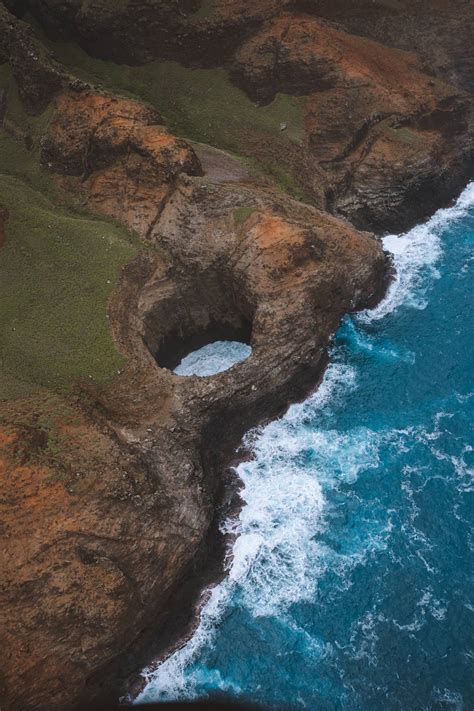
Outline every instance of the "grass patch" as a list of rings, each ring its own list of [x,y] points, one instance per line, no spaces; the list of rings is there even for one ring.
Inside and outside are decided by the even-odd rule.
[[[420,135],[406,127],[395,128],[388,126],[389,135],[396,138],[396,140],[401,141],[409,145],[416,146],[424,142]]]
[[[193,20],[199,20],[207,18],[213,15],[215,8],[215,0],[201,0],[201,7],[189,17]]]
[[[234,210],[233,213],[234,220],[237,225],[243,224],[256,210],[256,208],[250,207],[239,207]]]
[[[293,176],[280,165],[278,165],[272,162],[266,164],[262,164],[262,169],[282,190],[290,195],[294,198],[301,201],[311,203],[312,201],[310,196],[306,195]]]
[[[155,61],[143,66],[120,65],[90,57],[76,45],[69,43],[48,43],[57,59],[83,80],[129,97],[144,100],[157,108],[162,114],[168,126],[178,135],[246,156],[246,139],[249,133],[261,133],[281,140],[299,144],[303,139],[303,110],[306,99],[279,93],[272,103],[262,107],[253,103],[246,94],[231,83],[225,69],[190,69],[170,61]],[[286,123],[288,127],[283,136],[279,128],[281,123]]]
[[[56,192],[54,184],[48,172],[42,169],[39,163],[30,152],[26,150],[25,146],[20,143],[4,132],[0,130],[0,173],[4,175],[10,175],[22,180],[25,184],[49,197],[50,199],[54,199]],[[0,203],[2,197],[0,193]]]
[[[106,317],[106,303],[116,280],[119,268],[134,255],[135,248],[125,230],[106,221],[76,215],[61,210],[47,197],[31,186],[37,183],[37,175],[29,173],[30,186],[15,177],[0,175],[0,202],[11,212],[7,227],[7,239],[0,253],[0,370],[0,399],[28,394],[39,386],[65,391],[77,377],[89,377],[102,382],[113,376],[123,365],[123,359],[116,350],[110,334]]]

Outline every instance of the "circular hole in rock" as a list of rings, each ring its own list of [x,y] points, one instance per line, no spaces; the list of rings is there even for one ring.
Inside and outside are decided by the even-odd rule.
[[[237,341],[216,341],[200,348],[190,353],[183,358],[178,366],[174,369],[174,373],[181,376],[189,376],[193,375],[204,376],[211,376],[229,369],[234,365],[248,358],[251,353],[251,347],[247,344]]]

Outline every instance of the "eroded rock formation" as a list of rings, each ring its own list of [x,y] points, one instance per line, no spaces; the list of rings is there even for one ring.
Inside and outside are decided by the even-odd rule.
[[[134,100],[111,95],[71,76],[40,46],[32,30],[0,6],[0,57],[10,62],[24,106],[34,115],[47,106],[52,115],[41,137],[38,157],[65,202],[73,198],[76,207],[118,220],[140,238],[140,253],[123,269],[109,304],[108,317],[117,347],[128,363],[110,384],[82,383],[73,397],[48,394],[0,404],[0,430],[3,543],[2,646],[9,650],[2,663],[0,688],[6,709],[67,709],[79,701],[118,692],[123,676],[137,669],[151,634],[159,642],[170,616],[172,596],[187,606],[180,622],[190,621],[192,595],[182,589],[183,578],[197,586],[212,545],[209,535],[218,503],[223,501],[223,473],[247,429],[278,414],[315,386],[325,367],[327,345],[343,314],[376,303],[386,287],[390,266],[375,235],[355,229],[342,215],[369,229],[386,229],[411,223],[454,194],[470,172],[472,156],[471,97],[427,71],[420,58],[347,33],[313,15],[311,8],[293,2],[216,0],[208,10],[196,0],[168,2],[60,2],[28,0],[23,3],[52,35],[78,39],[91,52],[127,62],[178,56],[186,63],[227,65],[234,80],[259,102],[269,102],[277,91],[306,95],[304,143],[295,148],[299,169],[313,204],[298,203],[230,155],[191,145],[168,130],[159,111]],[[178,377],[171,371],[185,353],[217,338],[238,337],[252,344],[252,356],[226,372],[208,378]]]
[[[307,151],[314,170],[324,188],[324,206],[332,212],[343,215],[359,226],[381,229],[392,229],[412,223],[423,210],[428,213],[434,208],[433,195],[442,202],[449,198],[451,190],[457,192],[471,169],[474,140],[471,98],[425,72],[421,61],[413,54],[393,50],[375,42],[343,32],[316,18],[286,14],[265,24],[259,32],[243,43],[236,54],[232,67],[233,77],[257,100],[268,102],[279,92],[309,95],[306,110]]]
[[[75,37],[89,52],[121,62],[141,63],[155,58],[174,59],[191,66],[227,66],[231,78],[255,101],[266,104],[279,92],[308,97],[304,109],[304,134],[302,140],[278,148],[279,158],[315,206],[345,217],[362,229],[390,230],[407,227],[458,195],[471,172],[474,159],[474,119],[468,69],[472,65],[470,31],[474,24],[472,6],[457,0],[454,4],[438,0],[435,11],[423,0],[412,3],[366,3],[361,7],[347,0],[331,3],[276,1],[237,3],[231,0],[208,2],[148,2],[129,0],[117,7],[101,1],[65,3],[28,1],[27,6],[53,36]],[[250,154],[274,162],[275,141],[260,135],[249,147]],[[433,53],[437,51],[440,61],[433,62]],[[446,34],[445,25],[453,29]]]
[[[75,188],[83,194],[84,205],[92,211],[98,211],[120,220],[124,225],[145,237],[152,229],[173,189],[174,182],[180,173],[198,176],[202,171],[198,160],[190,145],[169,133],[157,111],[132,101],[128,101],[83,90],[79,93],[70,92],[59,97],[49,133],[43,140],[41,158],[50,170],[60,175],[81,177],[80,184],[75,183]]]

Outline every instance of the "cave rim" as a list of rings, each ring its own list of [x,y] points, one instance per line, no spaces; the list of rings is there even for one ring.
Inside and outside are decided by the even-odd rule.
[[[151,354],[157,366],[168,371],[176,378],[186,378],[195,377],[208,379],[222,374],[248,360],[253,355],[253,320],[240,313],[238,320],[211,320],[204,326],[187,333],[178,328],[168,332],[160,341],[158,349],[153,349],[145,342],[147,348]],[[176,373],[175,369],[179,367],[184,359],[205,347],[217,343],[236,343],[240,345],[249,347],[250,351],[246,357],[233,363],[229,367],[215,373],[207,375],[192,374],[188,375]]]

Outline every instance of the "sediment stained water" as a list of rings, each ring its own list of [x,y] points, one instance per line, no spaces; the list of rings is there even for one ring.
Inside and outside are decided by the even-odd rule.
[[[474,450],[471,430],[474,414],[473,377],[474,356],[473,309],[474,184],[469,185],[456,204],[405,235],[385,237],[385,248],[393,252],[398,274],[385,300],[374,310],[344,320],[331,349],[331,364],[317,393],[266,428],[248,435],[256,458],[239,466],[244,504],[237,521],[225,524],[238,532],[227,578],[215,588],[203,610],[198,631],[183,647],[151,674],[140,700],[187,698],[224,692],[277,707],[357,711],[451,709],[474,709],[473,673],[473,482]]]

